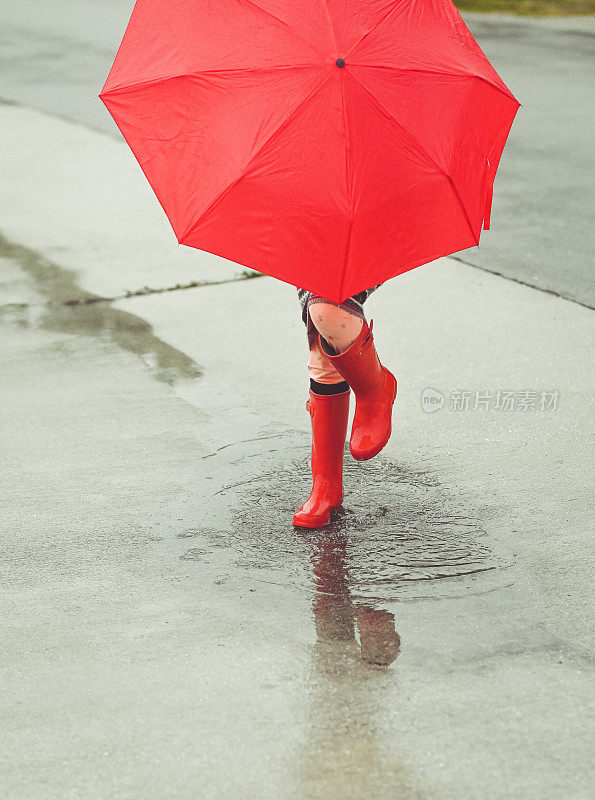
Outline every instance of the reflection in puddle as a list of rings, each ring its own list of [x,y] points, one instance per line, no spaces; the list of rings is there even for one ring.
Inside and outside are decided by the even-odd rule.
[[[260,595],[273,601],[275,612],[284,620],[292,615],[287,609],[298,595],[308,599],[315,635],[304,693],[300,703],[305,733],[295,761],[296,795],[324,800],[370,797],[415,800],[428,797],[406,755],[394,746],[395,717],[399,712],[399,688],[413,661],[399,658],[400,651],[418,648],[409,613],[408,637],[401,645],[398,611],[407,603],[483,593],[509,585],[512,554],[495,552],[496,544],[468,503],[438,482],[432,475],[406,468],[383,455],[362,465],[345,458],[345,505],[332,524],[321,530],[294,529],[291,523],[292,513],[309,491],[308,436],[289,431],[273,446],[265,429],[261,440],[227,447],[202,463],[213,486],[205,504],[209,508],[204,531],[194,523],[192,546],[199,544],[214,553],[218,542],[229,557],[227,575],[235,574],[236,585],[264,585]],[[221,530],[215,528],[215,520],[221,520]]]
[[[314,548],[313,553],[315,585],[316,589],[313,606],[318,643],[331,642],[345,643],[349,647],[356,644],[355,627],[359,630],[361,656],[363,660],[371,664],[387,666],[394,661],[400,651],[400,638],[395,629],[394,615],[386,610],[377,609],[363,604],[355,604],[351,596],[345,562],[346,556],[346,541],[344,537],[334,538],[323,535]]]
[[[401,646],[398,624],[401,604],[484,594],[514,583],[510,568],[514,563],[513,553],[496,551],[497,545],[466,500],[439,483],[431,474],[407,469],[383,455],[364,465],[345,458],[345,504],[331,524],[320,530],[296,529],[291,525],[292,513],[312,483],[307,460],[308,435],[298,431],[286,431],[273,439],[273,430],[263,426],[258,435],[221,447],[200,463],[201,487],[209,487],[200,499],[188,499],[183,516],[189,523],[176,529],[179,559],[193,566],[193,579],[202,585],[213,574],[225,574],[236,587],[262,586],[261,597],[286,595],[288,604],[299,594],[311,609],[316,633],[316,660],[320,669],[336,670],[338,662],[358,663],[357,681],[370,665],[387,667],[397,659]]]
[[[345,460],[345,506],[324,530],[326,535],[344,541],[343,561],[352,598],[362,602],[408,601],[457,595],[471,591],[484,592],[507,583],[506,569],[515,562],[512,553],[497,553],[480,521],[459,504],[452,494],[428,475],[407,470],[382,456],[363,465]],[[310,481],[307,459],[271,464],[262,455],[263,473],[217,491],[212,499],[231,503],[230,493],[236,497],[233,545],[238,551],[238,563],[256,579],[312,587],[312,576],[304,573],[307,552],[319,533],[305,529],[295,532],[288,523]],[[242,459],[233,459],[234,470],[245,477],[247,470],[241,468]],[[254,453],[249,461],[254,465]]]
[[[297,782],[301,789],[300,796],[325,800],[340,797],[346,800],[367,797],[421,800],[422,796],[416,789],[412,773],[389,751],[383,729],[387,722],[388,696],[394,678],[384,669],[370,669],[370,665],[383,668],[394,662],[400,652],[400,638],[395,628],[395,616],[388,611],[354,601],[350,587],[350,577],[346,569],[347,538],[322,532],[318,533],[311,552],[315,585],[313,604],[316,638],[312,654],[305,707],[306,733],[301,751],[295,765]]]

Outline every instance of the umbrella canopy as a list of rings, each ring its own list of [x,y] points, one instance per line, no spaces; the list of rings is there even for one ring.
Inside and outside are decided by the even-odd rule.
[[[492,184],[513,119],[520,105],[493,69],[449,0],[178,0],[138,0],[101,97],[130,146],[162,206],[180,243],[208,251],[339,302],[351,295],[439,257],[478,244],[481,230],[489,225]]]

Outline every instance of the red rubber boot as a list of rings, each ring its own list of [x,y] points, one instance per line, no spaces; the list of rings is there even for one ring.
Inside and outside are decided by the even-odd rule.
[[[364,320],[360,334],[345,352],[338,354],[328,353],[329,345],[320,335],[320,345],[322,350],[354,391],[356,398],[356,407],[350,440],[350,450],[355,460],[368,460],[378,454],[388,442],[391,434],[392,408],[397,392],[397,382],[395,376],[380,363],[374,344],[372,332],[373,322],[368,326]]]
[[[329,395],[318,395],[310,390],[310,399],[305,403],[311,417],[312,435],[311,464],[313,485],[310,496],[293,515],[293,524],[300,527],[317,528],[326,525],[330,520],[330,514],[341,506],[343,498],[343,486],[342,482],[344,445],[346,436],[348,419],[350,389],[339,394]]]

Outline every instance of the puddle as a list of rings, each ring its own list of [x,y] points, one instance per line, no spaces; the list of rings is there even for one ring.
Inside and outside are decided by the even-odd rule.
[[[177,533],[178,539],[191,539],[187,545],[211,551],[218,547],[229,548],[234,565],[249,579],[301,590],[320,591],[314,566],[323,539],[341,547],[341,565],[352,602],[377,604],[458,596],[471,592],[483,593],[512,583],[513,553],[499,552],[480,521],[452,491],[439,484],[429,473],[411,471],[383,456],[361,465],[346,454],[344,473],[345,497],[343,507],[327,527],[317,530],[297,529],[290,523],[294,511],[308,495],[311,484],[308,459],[307,435],[290,431],[273,447],[266,434],[262,439],[230,445],[208,459],[209,489],[201,500],[208,517],[205,528],[196,525]],[[228,520],[225,526],[216,527],[217,520]],[[236,475],[236,481],[224,480]]]
[[[40,293],[49,301],[45,304],[12,303],[0,307],[0,321],[22,327],[40,328],[67,334],[89,336],[111,342],[117,346],[142,358],[156,379],[172,385],[179,380],[199,377],[202,373],[197,364],[187,355],[164,342],[154,335],[151,325],[136,315],[117,309],[97,296],[83,291],[76,285],[74,273],[63,269],[45,259],[36,252],[12,243],[0,235],[0,257],[14,262],[32,281],[35,290]]]
[[[156,379],[175,386],[180,397],[210,412],[209,427],[202,430],[206,441],[213,436],[213,449],[201,461],[201,490],[187,502],[176,498],[174,520],[182,514],[188,525],[180,525],[174,535],[180,547],[187,545],[178,557],[195,567],[215,569],[225,551],[226,570],[238,571],[247,579],[320,594],[316,566],[323,540],[341,548],[342,586],[347,587],[351,603],[370,605],[487,592],[512,582],[513,554],[497,552],[481,521],[452,491],[441,485],[428,473],[412,470],[381,455],[368,463],[353,462],[346,449],[344,476],[345,496],[343,508],[322,532],[293,528],[290,517],[310,492],[309,431],[290,430],[254,414],[229,395],[229,388],[204,381],[194,381],[202,372],[191,358],[160,340],[146,321],[77,288],[74,274],[55,265],[34,252],[0,238],[0,256],[15,262],[31,279],[35,287],[49,302],[37,305],[13,303],[0,308],[0,318],[8,323],[103,339],[141,357]]]
[[[170,559],[178,564],[176,574],[207,599],[215,586],[226,594],[225,608],[242,606],[252,619],[260,614],[269,621],[278,618],[295,631],[305,622],[304,610],[316,632],[316,657],[330,669],[343,662],[375,669],[388,667],[401,653],[399,622],[404,605],[462,598],[474,605],[473,597],[509,587],[516,582],[514,553],[501,551],[465,497],[439,483],[429,472],[411,470],[382,454],[368,463],[353,462],[346,449],[344,473],[345,497],[343,507],[328,526],[318,529],[293,528],[292,514],[310,492],[309,432],[287,430],[275,433],[262,419],[249,430],[245,425],[246,439],[221,445],[197,464],[192,493],[164,515]]]

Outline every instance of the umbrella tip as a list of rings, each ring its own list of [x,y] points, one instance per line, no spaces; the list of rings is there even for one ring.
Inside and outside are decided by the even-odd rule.
[[[343,68],[345,65],[345,61],[343,58],[339,58],[336,60],[336,64],[339,68]]]

